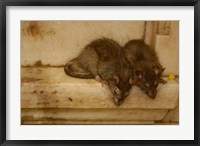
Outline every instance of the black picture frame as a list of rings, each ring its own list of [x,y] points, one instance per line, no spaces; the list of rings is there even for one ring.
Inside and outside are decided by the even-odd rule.
[[[57,145],[55,146],[62,145],[85,145],[83,146],[90,145],[133,145],[131,146],[138,145],[174,145],[181,146],[190,145],[192,146],[200,144],[199,128],[200,130],[199,121],[199,113],[200,108],[199,107],[200,103],[198,86],[199,86],[199,76],[198,78],[200,59],[197,57],[200,57],[199,48],[200,36],[199,38],[200,30],[199,28],[200,24],[200,4],[199,0],[108,0],[63,0],[0,0],[0,43],[1,47],[0,51],[0,70],[1,68],[0,77],[0,82],[1,86],[0,91],[0,144],[3,146],[11,145],[14,146],[29,145],[27,146],[36,145]],[[194,96],[195,94],[194,101],[194,126],[195,124],[194,133],[194,140],[136,140],[130,140],[122,141],[124,140],[115,141],[109,140],[111,141],[100,140],[96,141],[90,140],[61,140],[63,141],[55,140],[21,140],[7,140],[6,137],[6,76],[6,6],[194,6],[194,46],[194,75],[195,79],[194,82]]]

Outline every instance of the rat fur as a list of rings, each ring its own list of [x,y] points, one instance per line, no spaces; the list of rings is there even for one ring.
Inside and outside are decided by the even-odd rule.
[[[157,91],[157,87],[159,83],[163,83],[167,82],[165,81],[160,77],[165,68],[163,68],[159,61],[158,57],[154,49],[147,45],[145,43],[143,40],[130,40],[130,41],[126,43],[123,50],[126,57],[129,63],[132,68],[132,79],[130,80],[131,84],[133,84],[137,86],[145,92],[149,97],[154,99],[156,97]]]
[[[70,61],[65,65],[64,69],[66,73],[67,74],[73,77],[89,79],[87,78],[93,78],[105,84],[107,84],[113,95],[113,100],[116,105],[118,105],[122,104],[124,100],[129,94],[131,87],[131,85],[129,81],[131,77],[131,70],[129,65],[123,53],[122,47],[115,41],[111,39],[107,38],[102,38],[93,41],[84,47],[83,51],[82,51],[78,57]]]

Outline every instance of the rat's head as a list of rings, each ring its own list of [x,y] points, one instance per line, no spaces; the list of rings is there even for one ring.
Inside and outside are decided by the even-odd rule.
[[[129,95],[131,87],[132,86],[129,81],[130,80],[130,76],[127,78],[123,77],[125,78],[122,78],[119,76],[115,74],[116,75],[112,75],[114,76],[108,80],[108,85],[113,95],[113,100],[116,105],[121,105],[126,97]]]
[[[163,69],[146,69],[145,71],[141,70],[136,70],[134,71],[134,75],[130,81],[131,84],[134,85],[132,84],[136,85],[146,93],[150,98],[154,99],[156,97],[157,91],[157,87],[160,82],[162,79],[160,77],[161,73],[164,71],[164,67]]]

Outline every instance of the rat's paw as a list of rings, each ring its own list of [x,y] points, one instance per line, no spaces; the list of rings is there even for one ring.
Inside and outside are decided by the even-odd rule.
[[[123,102],[122,98],[120,96],[117,96],[113,97],[113,100],[116,106],[120,106]]]
[[[159,79],[159,83],[164,84],[166,84],[168,82],[166,81],[161,78]]]
[[[108,84],[107,81],[100,79],[102,78],[98,75],[96,75],[94,79],[102,84],[102,87],[106,86]]]
[[[107,81],[103,80],[101,81],[102,87],[104,87],[108,85]]]
[[[100,76],[99,75],[95,75],[94,79],[97,81],[101,82],[102,80]]]

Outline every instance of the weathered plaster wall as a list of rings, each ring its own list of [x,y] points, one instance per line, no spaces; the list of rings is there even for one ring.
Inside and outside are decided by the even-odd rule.
[[[161,32],[161,35],[158,31],[158,34],[156,38],[155,47],[155,49],[160,59],[161,64],[167,69],[164,71],[164,75],[172,74],[179,75],[179,22],[177,21],[172,21],[170,22],[169,35],[163,35]]]
[[[163,75],[167,75],[172,74],[179,75],[179,21],[148,21],[146,24],[145,42],[153,47],[156,51],[158,55],[160,61],[164,68],[165,67],[166,68],[164,72],[163,71]]]
[[[142,39],[144,32],[144,21],[21,21],[21,64],[25,66],[28,65],[33,65],[36,61],[41,60],[43,64],[58,65],[64,65],[66,62],[75,57],[80,53],[84,46],[93,40],[102,37],[107,37],[112,38],[122,45],[124,45],[128,40],[133,39]]]

